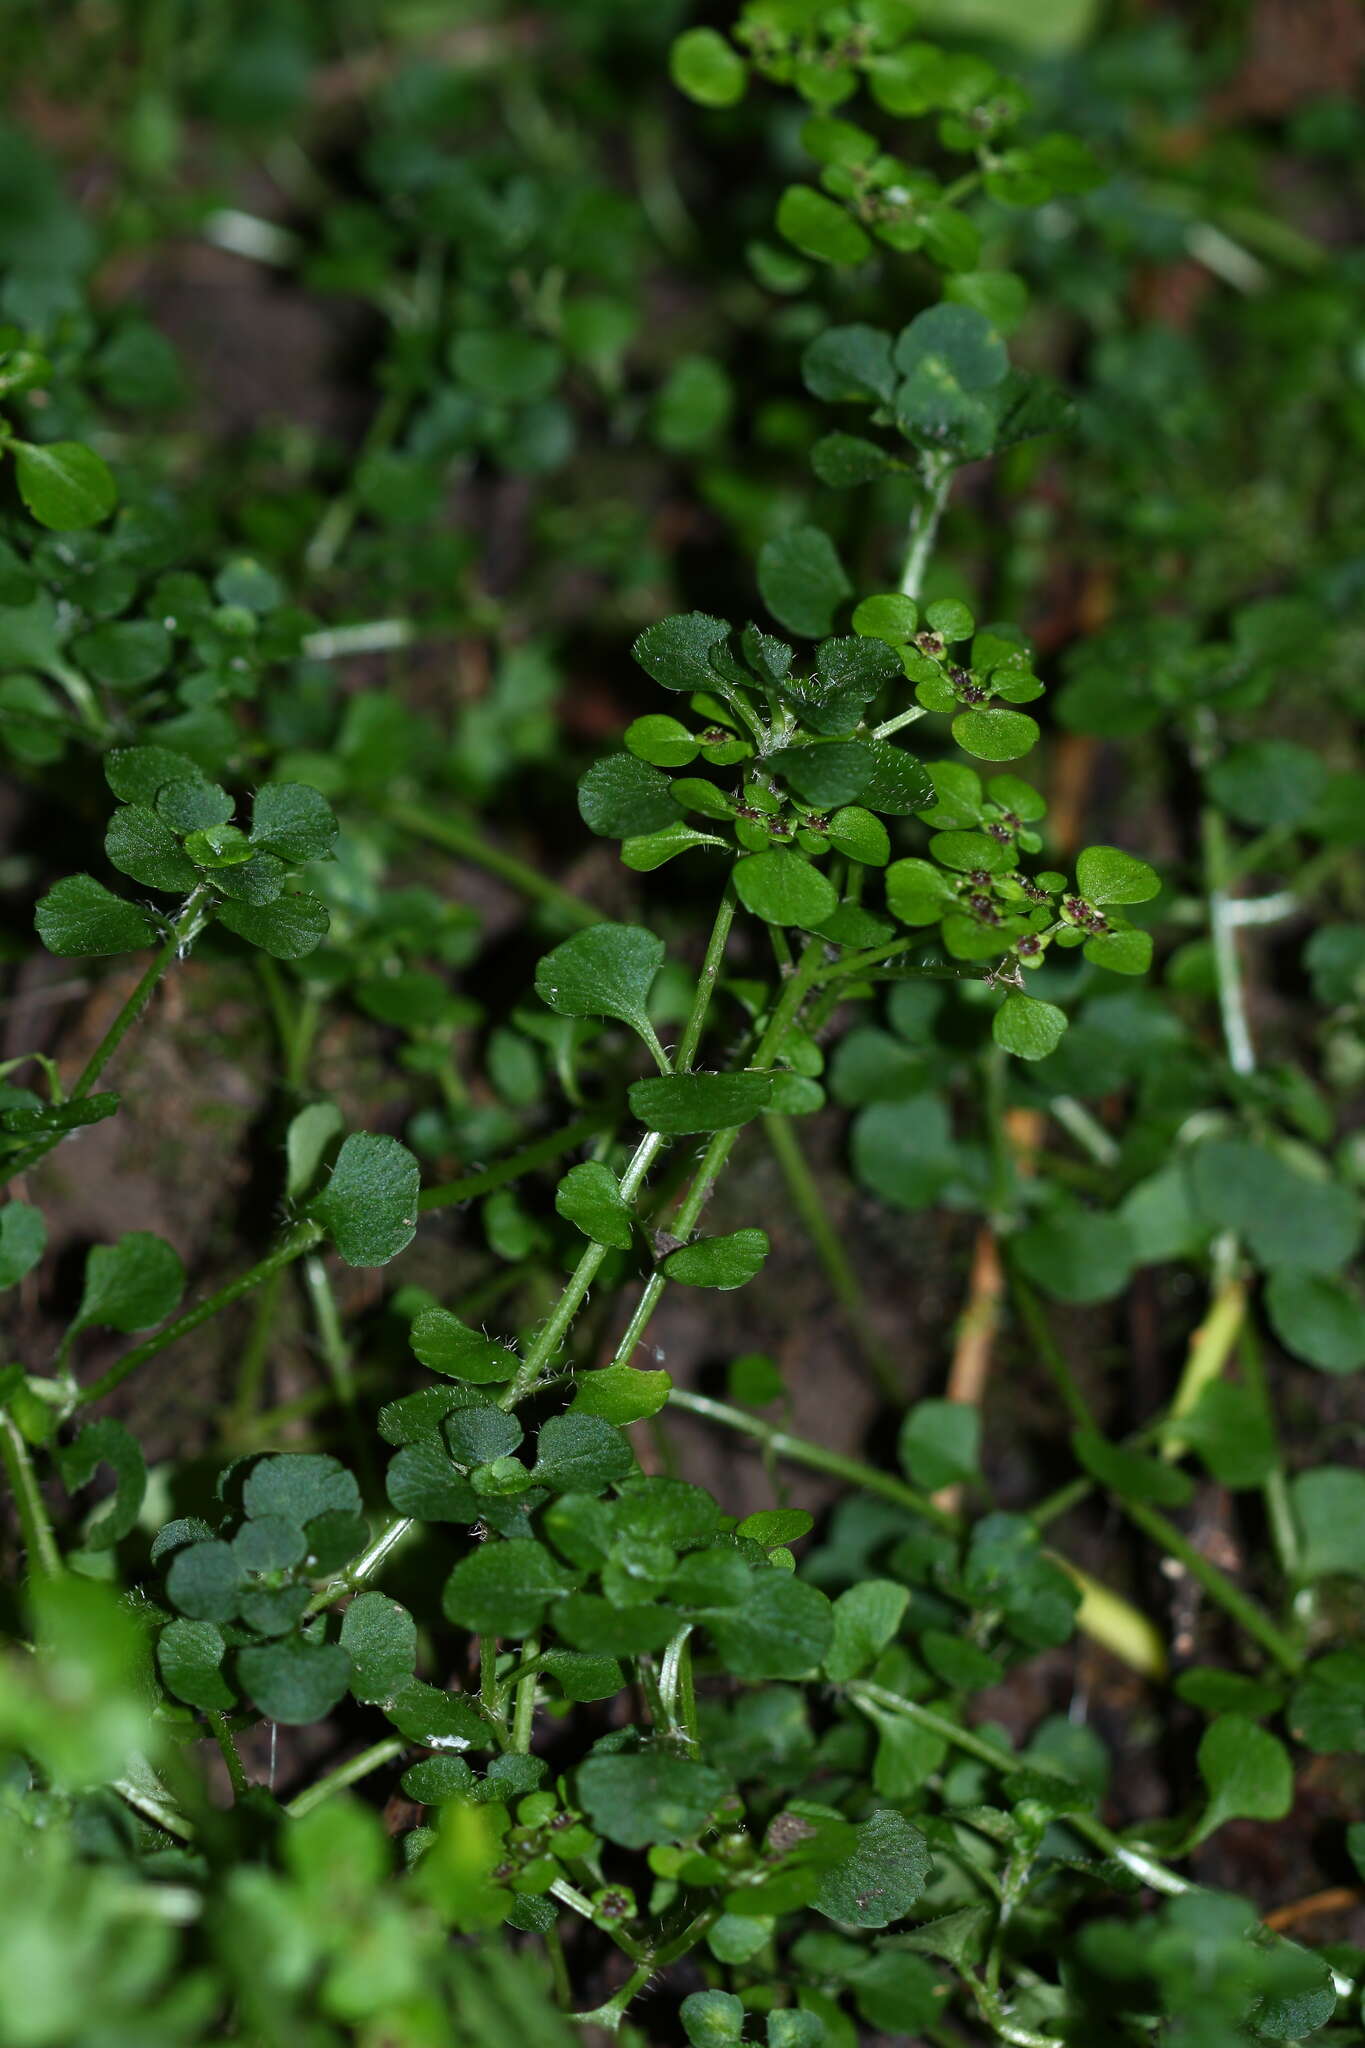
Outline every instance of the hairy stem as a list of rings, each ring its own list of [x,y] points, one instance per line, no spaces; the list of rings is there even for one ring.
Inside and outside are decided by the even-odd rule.
[[[77,1406],[104,1398],[147,1361],[212,1318],[318,1244],[324,1235],[321,1225],[305,1220],[295,1225],[267,1257],[149,1339],[121,1356],[102,1376],[79,1394]]]
[[[579,1118],[487,1168],[422,1191],[418,1206],[422,1213],[467,1202],[521,1177],[538,1167],[552,1163],[610,1127],[610,1120],[606,1112],[592,1112]]]
[[[949,458],[941,456],[924,456],[922,463],[923,500],[912,520],[907,550],[903,565],[900,587],[903,595],[914,600],[919,599],[940,522],[948,499],[953,473],[953,464]]]

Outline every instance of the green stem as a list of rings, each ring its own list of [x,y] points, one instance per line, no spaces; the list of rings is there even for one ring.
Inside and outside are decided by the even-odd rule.
[[[319,1341],[338,1401],[346,1408],[354,1402],[354,1381],[351,1354],[343,1332],[340,1313],[323,1259],[312,1253],[304,1261],[304,1283],[313,1309]]]
[[[560,1297],[527,1352],[524,1361],[499,1402],[504,1409],[514,1409],[533,1388],[563,1342],[610,1248],[593,1242],[586,1248],[561,1292]],[[661,1134],[649,1131],[639,1144],[620,1182],[621,1197],[628,1205],[638,1195],[649,1169],[665,1141]]]
[[[62,1575],[63,1563],[25,1439],[11,1415],[0,1412],[0,1456],[15,1502],[29,1565],[30,1576],[54,1577]]]
[[[1274,1464],[1262,1482],[1261,1491],[1271,1537],[1281,1571],[1291,1585],[1296,1584],[1302,1571],[1299,1535],[1289,1496],[1282,1450],[1275,1425],[1268,1381],[1258,1331],[1249,1319],[1242,1330],[1240,1356],[1245,1380],[1257,1397],[1270,1423],[1275,1442]]]
[[[1257,1604],[1246,1595],[1165,1516],[1145,1502],[1115,1495],[1115,1505],[1133,1522],[1180,1563],[1208,1594],[1287,1674],[1296,1675],[1303,1667],[1304,1657]]]
[[[794,1208],[807,1232],[833,1291],[843,1309],[864,1360],[881,1393],[898,1406],[903,1403],[906,1393],[887,1349],[872,1326],[863,1291],[843,1243],[828,1212],[818,1184],[804,1156],[790,1118],[774,1113],[764,1117],[765,1133],[781,1171]]]
[[[901,594],[918,601],[941,518],[947,503],[953,475],[953,464],[950,458],[942,456],[924,456],[922,462],[923,500],[912,521],[909,541],[901,578]]]
[[[287,1803],[284,1810],[291,1818],[300,1819],[323,1803],[335,1793],[348,1788],[400,1756],[408,1745],[402,1737],[388,1737],[378,1741],[326,1775]]]
[[[598,1111],[583,1116],[491,1166],[453,1181],[423,1190],[419,1198],[419,1212],[425,1212],[466,1202],[495,1189],[561,1157],[610,1127],[610,1120],[606,1112]]]
[[[1201,832],[1212,947],[1221,1022],[1229,1064],[1237,1075],[1251,1074],[1256,1068],[1256,1057],[1246,1012],[1236,925],[1229,915],[1230,857],[1226,830],[1221,813],[1210,803],[1201,811]]]
[[[719,1915],[719,1908],[711,1908],[696,1916],[680,1934],[640,1963],[610,2000],[591,2010],[570,2015],[576,2025],[596,2027],[610,2033],[618,2032],[629,2006],[637,1994],[648,1985],[652,1977],[678,1960],[699,1942]]]
[[[363,1551],[335,1578],[315,1593],[304,1612],[304,1621],[328,1608],[338,1599],[354,1591],[374,1574],[392,1553],[414,1525],[412,1517],[394,1516],[387,1520]]]
[[[709,1007],[723,960],[736,909],[734,889],[731,881],[722,893],[694,992],[691,1008],[678,1049],[675,1062],[676,1071],[680,1074],[690,1071],[697,1052]]]
[[[395,825],[467,859],[498,877],[523,895],[561,913],[570,923],[585,927],[602,922],[601,914],[527,863],[493,845],[474,822],[448,812],[435,812],[413,802],[395,801],[385,805],[383,815]]]
[[[711,1398],[675,1388],[669,1394],[669,1405],[751,1437],[775,1456],[843,1480],[856,1487],[889,1500],[946,1531],[956,1533],[960,1526],[959,1518],[936,1506],[934,1502],[894,1475],[782,1429],[761,1418]]]
[[[1022,1759],[1016,1754],[935,1712],[869,1681],[858,1680],[847,1686],[847,1695],[857,1703],[865,1702],[910,1720],[957,1749],[994,1768],[1009,1773],[1019,1770]],[[1098,1820],[1086,1813],[1067,1813],[1064,1825],[1082,1835],[1105,1854],[1114,1858],[1153,1889],[1172,1897],[1200,1889],[1142,1850],[1133,1848]],[[1028,1757],[1028,1768],[1073,1784],[1067,1773],[1042,1758]]]
[[[216,1711],[208,1711],[206,1718],[225,1764],[235,1801],[244,1797],[250,1789],[243,1765],[224,1714]]]
[[[200,886],[188,898],[168,938],[120,1010],[87,1062],[72,1091],[71,1100],[80,1100],[88,1094],[180,950],[191,943],[203,928],[207,890]]]
[[[201,887],[190,894],[165,941],[88,1059],[67,1100],[77,1101],[87,1096],[180,951],[192,943],[207,921],[207,891]],[[27,1170],[60,1144],[64,1134],[57,1133],[40,1140],[10,1162],[7,1171],[10,1176]]]
[[[533,1670],[520,1679],[515,1690],[510,1745],[511,1753],[526,1754],[530,1751],[539,1674]],[[523,1645],[524,1656],[528,1659],[535,1659],[539,1653],[539,1640],[537,1636],[527,1637]]]
[[[513,1409],[533,1388],[565,1338],[610,1248],[591,1243],[581,1256],[549,1318],[542,1327],[499,1405]],[[679,1072],[689,1067],[699,1045],[734,913],[733,893],[728,883],[718,909],[679,1047]],[[737,1132],[716,1132],[676,1224],[679,1236],[695,1228],[695,1219],[684,1221],[694,1196],[702,1189],[695,1208],[698,1215],[710,1185],[707,1169],[714,1156],[711,1174],[718,1170]],[[638,1197],[652,1163],[666,1142],[662,1133],[646,1132],[620,1181],[620,1196],[629,1205]],[[807,985],[799,969],[786,986],[758,1048],[755,1063],[761,1065],[780,1017],[782,1034]],[[630,1328],[644,1328],[663,1289],[662,1276],[656,1273],[648,1281]],[[812,940],[807,950],[819,956],[822,942]]]
[[[324,1234],[320,1224],[305,1220],[295,1225],[267,1257],[142,1344],[125,1353],[99,1379],[79,1394],[78,1406],[104,1398],[147,1361],[205,1323],[320,1242]]]

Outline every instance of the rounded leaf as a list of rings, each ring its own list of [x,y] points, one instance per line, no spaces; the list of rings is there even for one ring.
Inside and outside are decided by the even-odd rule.
[[[108,516],[117,502],[117,487],[108,466],[93,450],[75,441],[59,441],[45,444],[21,442],[11,443],[18,489],[27,508],[39,523],[55,531],[70,531],[94,525]]]
[[[1030,1060],[1042,1059],[1056,1049],[1067,1029],[1068,1020],[1064,1011],[1052,1004],[1016,992],[1010,994],[993,1019],[992,1034],[996,1044],[1018,1057]]]
[[[747,81],[747,69],[743,61],[726,39],[713,28],[698,27],[685,32],[676,39],[670,52],[669,71],[674,84],[693,101],[706,107],[723,108],[735,105],[744,97]]]
[[[625,1023],[650,1044],[658,1043],[646,1011],[647,998],[665,957],[664,943],[644,927],[604,923],[573,935],[538,962],[535,981],[536,992],[552,1011],[571,1017],[610,1017]]]
[[[734,881],[737,894],[746,908],[769,923],[813,929],[821,925],[833,914],[838,904],[838,894],[828,877],[801,856],[785,850],[772,850],[744,857],[735,865]]]

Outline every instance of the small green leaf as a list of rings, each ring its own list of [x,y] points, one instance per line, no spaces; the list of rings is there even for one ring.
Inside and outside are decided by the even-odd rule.
[[[743,2038],[745,2011],[740,1999],[733,1994],[717,1990],[691,1993],[682,2003],[678,2012],[691,2048],[738,2048]]]
[[[340,1644],[316,1643],[293,1636],[267,1644],[248,1646],[238,1653],[238,1671],[244,1686],[262,1716],[284,1725],[303,1725],[324,1719],[346,1692],[350,1674],[350,1660]]]
[[[450,365],[457,377],[482,397],[510,405],[529,405],[545,398],[557,383],[563,361],[554,343],[514,328],[470,328],[457,332],[450,349]]]
[[[417,1629],[410,1612],[381,1592],[361,1592],[345,1610],[340,1633],[340,1643],[352,1661],[350,1689],[356,1700],[382,1704],[401,1692],[412,1678],[417,1654]]]
[[[108,1417],[82,1427],[75,1440],[57,1451],[57,1461],[64,1485],[73,1492],[87,1484],[101,1463],[108,1464],[115,1476],[116,1492],[84,1530],[84,1543],[89,1550],[108,1549],[123,1539],[135,1527],[146,1489],[147,1469],[142,1450],[136,1438],[120,1423]]]
[[[515,1353],[467,1326],[449,1311],[439,1308],[422,1309],[411,1326],[410,1343],[420,1363],[449,1377],[474,1384],[496,1383],[512,1379],[519,1363]]]
[[[737,104],[744,96],[747,80],[747,66],[726,39],[714,29],[699,27],[684,32],[673,42],[669,61],[670,77],[679,90],[699,104],[713,108],[723,108]]]
[[[714,690],[718,675],[711,662],[712,651],[722,649],[731,632],[728,623],[706,614],[695,612],[668,617],[643,630],[632,646],[633,659],[656,681],[670,690],[693,692]],[[655,828],[642,825],[632,829],[643,831]]]
[[[1192,1496],[1193,1484],[1187,1475],[1171,1464],[1110,1443],[1094,1430],[1080,1429],[1072,1432],[1072,1446],[1078,1460],[1101,1485],[1122,1498],[1175,1507],[1186,1505]]]
[[[692,1074],[653,1078],[632,1084],[628,1094],[632,1112],[647,1127],[669,1137],[697,1134],[741,1126],[768,1107],[772,1086],[770,1075],[738,1071],[730,1074]]]
[[[1027,714],[993,707],[966,711],[953,718],[952,729],[954,740],[967,753],[976,758],[992,761],[1009,761],[1027,754],[1039,739],[1039,726]]]
[[[243,1505],[250,1518],[278,1518],[302,1527],[327,1514],[352,1515],[360,1509],[360,1492],[354,1476],[336,1459],[327,1454],[283,1453],[259,1459],[252,1467],[243,1486]]]
[[[297,959],[313,952],[326,936],[331,922],[326,908],[316,896],[299,892],[262,905],[233,901],[219,903],[218,921],[244,940],[277,959]]]
[[[649,714],[633,721],[623,736],[627,750],[640,759],[661,769],[671,769],[689,765],[701,750],[701,740],[678,720],[666,714]]]
[[[255,794],[252,815],[251,842],[254,847],[273,854],[287,862],[303,862],[329,857],[337,834],[337,823],[329,804],[319,790],[302,783],[267,783]]]
[[[300,1200],[313,1186],[330,1142],[345,1127],[342,1112],[331,1102],[318,1102],[307,1105],[291,1119],[286,1134],[286,1197],[292,1202]]]
[[[560,1182],[555,1195],[556,1211],[595,1242],[628,1251],[633,1240],[633,1223],[630,1210],[621,1197],[617,1177],[601,1162],[585,1162],[570,1169]]]
[[[71,655],[97,680],[115,691],[132,692],[163,675],[170,663],[173,649],[170,635],[158,621],[146,619],[107,622],[79,635],[71,644]]]
[[[1016,992],[1010,994],[992,1020],[992,1035],[996,1044],[1015,1056],[1030,1060],[1042,1059],[1055,1050],[1066,1032],[1068,1020],[1065,1012],[1055,1005]]]
[[[1153,953],[1153,941],[1150,933],[1132,929],[1102,934],[1088,940],[1083,949],[1084,958],[1093,964],[1114,972],[1129,974],[1144,974],[1150,966]]]
[[[549,1603],[571,1589],[577,1576],[537,1541],[526,1539],[489,1541],[459,1562],[448,1578],[443,1597],[443,1611],[449,1621],[472,1632],[522,1638],[537,1627]]]
[[[577,1796],[595,1832],[627,1850],[692,1839],[703,1832],[712,1813],[731,1788],[719,1771],[687,1758],[652,1752],[592,1756],[578,1768]]]
[[[812,929],[820,927],[838,907],[838,893],[825,874],[798,854],[783,850],[771,850],[743,857],[732,871],[736,892],[746,908],[769,923]]]
[[[1365,1754],[1365,1655],[1358,1649],[1343,1649],[1316,1658],[1308,1666],[1290,1699],[1286,1723],[1296,1739],[1318,1754]]]
[[[40,900],[35,911],[35,929],[47,950],[61,957],[98,957],[140,950],[154,942],[154,928],[144,913],[86,874],[76,874],[56,883]]]
[[[417,1161],[401,1143],[391,1137],[355,1132],[344,1141],[327,1185],[311,1205],[311,1213],[322,1223],[344,1261],[351,1266],[379,1266],[387,1263],[410,1243],[415,1234],[420,1173]]]
[[[857,1846],[848,1857],[825,1872],[813,1902],[814,1910],[831,1919],[854,1927],[883,1928],[904,1917],[929,1882],[930,1858],[925,1836],[892,1808],[874,1812],[857,1830]]]
[[[105,853],[113,866],[148,888],[183,894],[195,888],[200,878],[194,865],[182,850],[178,838],[152,808],[141,805],[122,805],[114,812],[105,835]]]
[[[82,1297],[73,1328],[107,1327],[128,1334],[153,1326],[174,1311],[185,1289],[185,1272],[176,1250],[151,1232],[133,1232],[110,1246],[96,1246],[87,1258]]]
[[[470,1798],[476,1781],[471,1767],[465,1758],[457,1754],[429,1757],[405,1771],[400,1781],[401,1788],[408,1797],[423,1804],[436,1805],[452,1800],[464,1802]]]
[[[636,1369],[625,1363],[617,1363],[607,1367],[580,1373],[576,1378],[572,1412],[599,1416],[618,1428],[650,1417],[663,1409],[672,1387],[672,1379],[666,1371]]]
[[[1078,886],[1082,895],[1095,904],[1128,904],[1146,901],[1160,893],[1160,877],[1148,864],[1117,848],[1104,846],[1086,848],[1078,857],[1076,869]]]
[[[726,1235],[700,1239],[672,1252],[662,1261],[661,1270],[672,1280],[681,1284],[729,1291],[744,1285],[761,1269],[769,1251],[769,1238],[761,1229],[744,1229]]]
[[[810,525],[791,529],[764,543],[758,558],[758,585],[765,604],[777,620],[791,633],[818,639],[830,632],[835,611],[853,589],[832,541],[822,529]]]
[[[665,955],[664,943],[644,927],[604,923],[573,935],[539,961],[536,972],[536,992],[547,1006],[561,1015],[607,1017],[626,1023],[654,1050],[659,1043],[647,1012],[646,1002]]]
[[[1243,1715],[1229,1714],[1213,1720],[1199,1744],[1198,1769],[1209,1792],[1209,1802],[1195,1839],[1203,1841],[1230,1818],[1277,1820],[1289,1814],[1293,1799],[1293,1770],[1283,1743]]]
[[[1010,366],[1003,342],[983,314],[974,307],[946,301],[919,314],[897,337],[893,361],[903,377],[910,378],[926,364],[942,364],[963,391],[986,390],[1002,382]]]
[[[909,1601],[909,1589],[886,1579],[863,1579],[838,1596],[833,1605],[833,1639],[824,1661],[825,1674],[835,1683],[845,1683],[869,1668],[897,1634]]]
[[[737,1606],[706,1612],[704,1617],[718,1659],[734,1676],[750,1680],[796,1680],[812,1675],[827,1655],[833,1635],[832,1604],[819,1589],[779,1568],[755,1568]]]
[[[871,242],[865,232],[841,205],[808,186],[790,186],[784,192],[777,208],[776,225],[779,233],[803,254],[815,260],[834,265],[854,265],[863,262],[871,252]]]
[[[578,797],[580,814],[590,830],[599,836],[624,839],[652,834],[678,821],[678,811],[667,776],[630,752],[603,756],[580,779]]]
[[[234,1615],[245,1580],[245,1574],[230,1545],[215,1538],[190,1543],[175,1552],[168,1570],[166,1582],[167,1595],[180,1612],[191,1619],[218,1622],[227,1621]]]
[[[840,808],[829,821],[827,836],[835,850],[865,865],[884,866],[890,858],[890,838],[885,826],[867,809],[855,806]]]
[[[947,643],[956,643],[970,639],[975,631],[975,621],[968,607],[957,600],[945,599],[929,605],[924,616],[927,627]]]
[[[41,444],[18,441],[11,443],[18,488],[26,507],[42,525],[56,531],[72,531],[99,523],[114,509],[118,495],[113,475],[101,457],[79,442],[63,441]]]
[[[1301,1568],[1305,1578],[1311,1579],[1338,1574],[1365,1577],[1365,1472],[1339,1465],[1321,1465],[1297,1475],[1290,1482],[1291,1500],[1301,1536]]]
[[[909,1410],[901,1426],[897,1452],[903,1468],[916,1485],[934,1491],[948,1486],[969,1483],[980,1475],[981,1420],[978,1410],[969,1404],[933,1398],[920,1401]]]
[[[40,1260],[46,1244],[46,1225],[42,1214],[38,1209],[20,1201],[13,1201],[0,1207],[0,1289],[16,1285]]]
[[[1283,740],[1262,740],[1237,746],[1208,770],[1207,782],[1216,802],[1240,823],[1258,829],[1294,826],[1310,815],[1327,785],[1328,771],[1320,755],[1297,743]]]
[[[425,1521],[445,1521],[470,1526],[480,1517],[481,1504],[467,1478],[460,1473],[441,1439],[429,1435],[405,1445],[391,1462],[386,1476],[386,1495],[397,1513]]]
[[[1086,1209],[1074,1201],[1064,1200],[1014,1239],[1015,1252],[1026,1275],[1050,1294],[1063,1301],[1081,1303],[1097,1301],[1118,1293],[1126,1283],[1135,1258],[1133,1242],[1121,1216]]]
[[[1290,1267],[1318,1273],[1335,1273],[1352,1257],[1360,1241],[1361,1226],[1358,1201],[1352,1192],[1337,1182],[1303,1173],[1268,1147],[1239,1139],[1210,1139],[1196,1146],[1186,1155],[1185,1164],[1196,1214],[1211,1226],[1235,1231],[1244,1238],[1257,1261],[1266,1268]]]
[[[537,1458],[532,1475],[535,1482],[557,1493],[597,1494],[637,1472],[636,1462],[627,1439],[601,1415],[579,1410],[549,1418],[542,1427],[537,1438]]]
[[[1287,1268],[1271,1275],[1265,1295],[1270,1322],[1279,1340],[1290,1353],[1327,1372],[1341,1374],[1353,1372],[1365,1365],[1365,1305],[1342,1278]]]
[[[174,1697],[205,1712],[229,1712],[235,1704],[235,1695],[221,1670],[227,1643],[221,1631],[210,1621],[173,1620],[162,1630],[157,1642],[157,1660],[163,1684]]]
[[[859,740],[832,740],[810,745],[795,745],[772,752],[768,761],[801,800],[826,812],[851,801],[860,795],[873,776],[877,763],[873,749]]]
[[[659,831],[628,837],[621,842],[620,854],[623,864],[634,872],[652,872],[681,854],[703,845],[725,848],[727,842],[715,835],[699,831],[678,820]]]
[[[918,607],[913,600],[899,593],[889,593],[869,597],[859,603],[852,616],[853,633],[877,638],[895,646],[906,644],[915,632],[918,622]]]
[[[818,480],[831,488],[846,489],[873,481],[903,466],[876,444],[862,437],[836,431],[822,437],[810,451],[811,466]]]

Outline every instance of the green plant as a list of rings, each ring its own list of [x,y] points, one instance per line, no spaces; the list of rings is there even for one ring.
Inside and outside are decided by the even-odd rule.
[[[177,403],[177,362],[155,331],[84,304],[89,250],[31,152],[0,162],[49,223],[57,256],[7,280],[15,480],[0,564],[0,725],[15,765],[62,820],[62,868],[93,828],[122,884],[44,869],[35,930],[59,960],[135,957],[79,1066],[41,1050],[1,1073],[0,1283],[29,1297],[83,1137],[155,1082],[120,1075],[161,988],[220,986],[268,1045],[262,1182],[207,1292],[156,1230],[87,1245],[75,1294],[0,1373],[0,1446],[19,1548],[0,1683],[0,1853],[17,1906],[0,1937],[0,2031],[20,2042],[506,2042],[516,2032],[840,2048],[872,2033],[944,2043],[1351,2041],[1365,1952],[1295,1942],[1226,1844],[1289,1815],[1305,1763],[1365,1747],[1360,1474],[1309,1425],[1312,1391],[1365,1365],[1359,1150],[1333,1100],[1358,1082],[1360,1009],[1359,794],[1334,723],[1350,684],[1351,486],[1327,492],[1283,575],[1228,546],[1174,410],[1188,355],[1123,310],[1132,220],[1194,219],[1220,262],[1314,263],[1223,167],[1165,183],[1120,122],[1196,51],[1157,66],[1118,33],[1026,85],[975,49],[926,41],[902,0],[752,0],[732,35],[684,25],[666,66],[719,164],[739,145],[775,174],[741,205],[747,277],[734,318],[762,335],[762,431],[747,431],[733,332],[635,368],[650,234],[702,260],[638,109],[639,209],[605,187],[593,127],[624,29],[609,4],[560,27],[588,68],[519,90],[514,21],[492,11],[496,119],[457,154],[447,124],[484,115],[470,79],[411,58],[398,20],[345,206],[290,136],[318,56],[304,15],[245,9],[239,50],[213,20],[178,60],[156,41],[105,87],[128,121],[124,237],[166,226],[180,121],[207,104],[226,137],[258,118],[305,223],[290,231],[195,201],[212,237],[382,313],[371,420],[353,459],[310,445],[275,503],[260,482],[280,449],[212,450],[191,482],[168,434],[139,451],[118,416]],[[558,792],[556,574],[527,573],[528,640],[510,639],[476,702],[433,710],[413,649],[500,630],[514,605],[479,588],[477,544],[441,519],[453,479],[527,492],[529,529],[551,537],[576,516],[571,447],[599,437],[681,474],[724,538],[725,568],[676,579],[694,608],[642,601],[611,519],[567,544],[557,568],[610,565],[599,638],[625,641],[655,691],[574,780],[581,824],[621,852],[565,882],[508,845],[542,790]],[[1048,801],[1015,767],[1043,742],[1044,654],[1003,612],[1040,613],[1029,541],[1055,516],[1103,536],[1106,611],[1068,641],[1057,717],[1076,745],[1112,739],[1168,808],[1119,801],[1086,845],[1049,741]],[[890,1427],[869,1458],[792,1417],[818,1340],[793,1372],[741,1344],[734,1295],[805,1238]],[[964,1224],[976,1237],[962,1337],[1014,1349],[1045,1447],[1022,1484],[991,1444],[999,1389],[925,1373],[880,1295],[955,1286]],[[1149,1725],[1195,1739],[1144,1818],[1093,1727],[1016,1689],[1042,1670],[1063,1705],[1081,1640],[1125,1665]],[[1323,912],[1301,953],[1323,1021],[1257,1015],[1248,934]],[[1079,394],[1008,353],[1033,293],[1101,336]],[[148,1411],[220,1329],[225,1356],[192,1456],[173,1456]],[[651,1348],[671,1303],[695,1290],[725,1396],[685,1384]],[[1222,410],[1205,359],[1208,457],[1240,476],[1244,400],[1274,378],[1272,321]],[[695,1483],[676,1422],[762,1453],[761,1494]],[[416,854],[435,844],[523,899],[533,922],[510,933]],[[1257,456],[1309,470],[1328,426],[1352,418],[1341,362],[1302,374],[1312,448]],[[1116,1332],[1112,1306],[1166,1281],[1161,1377]],[[845,1240],[813,1140],[846,1116],[853,1227]],[[1286,729],[1276,693],[1312,675],[1317,730]],[[1346,268],[1312,332],[1340,337],[1357,286]],[[1186,1510],[1233,1501],[1248,1555]],[[1365,1873],[1357,1825],[1330,1851],[1336,1876]],[[753,1135],[772,1172],[739,1177]]]

